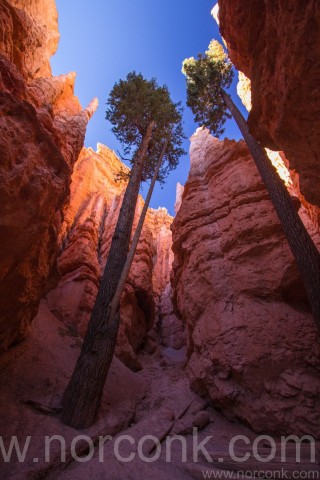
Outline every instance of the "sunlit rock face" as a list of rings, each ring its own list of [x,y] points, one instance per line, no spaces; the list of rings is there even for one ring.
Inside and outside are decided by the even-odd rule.
[[[238,418],[247,423],[256,431],[319,434],[318,428],[320,417],[320,344],[305,292],[292,255],[270,200],[244,142],[220,141],[212,137],[207,130],[199,129],[191,141],[191,170],[183,193],[181,206],[172,225],[174,258],[172,280],[175,306],[187,327],[188,359],[187,368],[193,387],[203,394],[209,394],[215,404],[230,418]]]
[[[240,71],[238,75],[237,93],[245,107],[250,112],[252,108],[251,91],[251,83],[249,78],[247,77]]]
[[[0,142],[0,227],[1,231],[0,242],[1,255],[0,266],[0,352],[25,337],[31,321],[37,311],[39,300],[45,291],[47,278],[53,264],[58,245],[57,240],[62,218],[62,211],[69,197],[69,188],[72,169],[82,147],[87,123],[97,105],[96,101],[92,102],[86,110],[82,110],[78,100],[73,94],[75,74],[52,77],[49,60],[57,47],[59,35],[57,28],[57,13],[54,1],[1,0],[0,9],[0,127],[1,131]]]
[[[59,38],[58,25],[58,15],[55,3],[55,0],[2,0],[0,8],[0,22],[2,34],[0,41],[0,51],[4,55],[13,63],[17,66],[21,74],[26,80],[41,77],[51,77],[50,57],[57,51]]]
[[[283,150],[290,163],[290,170],[296,170],[299,175],[301,192],[308,202],[320,206],[320,171],[319,166],[320,138],[318,133],[320,129],[319,107],[320,103],[320,48],[320,5],[318,1],[298,2],[294,0],[283,1],[259,0],[246,1],[238,0],[219,0],[219,10],[220,30],[228,45],[230,57],[235,66],[251,80],[252,88],[252,109],[248,120],[251,132],[264,146],[274,150]]]
[[[179,183],[177,183],[176,188],[176,199],[174,209],[175,207],[175,212],[176,214],[179,210],[181,206],[183,192],[184,190],[184,186]]]
[[[60,239],[61,251],[58,261],[58,270],[61,278],[56,288],[47,295],[51,310],[65,322],[74,326],[84,336],[106,261],[126,186],[126,180],[120,180],[118,175],[121,170],[128,172],[128,168],[117,158],[113,151],[99,143],[97,153],[90,149],[83,149],[74,169],[72,177],[70,203],[65,212],[65,220],[62,226]],[[131,368],[139,368],[136,353],[142,345],[147,333],[154,324],[155,318],[159,316],[164,293],[169,281],[173,254],[171,250],[172,236],[170,228],[173,219],[163,207],[156,210],[149,208],[135,257],[121,301],[121,322],[115,354]],[[135,215],[133,231],[136,227],[143,207],[143,199],[139,197]]]

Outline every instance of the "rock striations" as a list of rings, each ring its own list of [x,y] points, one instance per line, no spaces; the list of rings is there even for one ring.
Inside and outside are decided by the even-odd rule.
[[[0,351],[23,339],[38,308],[39,301],[45,291],[47,278],[54,261],[58,244],[57,239],[61,224],[63,208],[69,197],[69,188],[72,169],[82,147],[87,123],[97,105],[97,100],[93,101],[86,110],[82,110],[78,100],[73,94],[75,74],[52,77],[49,59],[56,50],[59,36],[57,28],[57,13],[54,0],[45,1],[2,0],[0,6],[0,127],[1,131],[0,146],[0,248],[1,252],[0,269]]]
[[[241,0],[219,0],[219,10],[220,31],[227,43],[231,59],[237,68],[250,78],[252,86],[252,109],[248,121],[252,134],[265,146],[274,150],[283,150],[290,163],[290,169],[295,169],[299,175],[301,192],[308,202],[320,206],[320,192],[319,188],[320,176],[319,162],[320,142],[319,138],[320,120],[319,114],[320,92],[319,86],[320,80],[320,3],[316,0],[305,2],[274,0],[253,0],[245,2]]]
[[[173,248],[175,256],[172,277],[175,305],[186,325],[188,341],[188,370],[193,387],[203,394],[209,394],[215,404],[230,418],[236,417],[247,423],[256,431],[307,433],[317,435],[320,418],[320,345],[301,280],[280,224],[245,143],[226,140],[220,141],[212,137],[207,130],[200,129],[192,138],[190,175],[184,189],[181,206],[173,223]]]

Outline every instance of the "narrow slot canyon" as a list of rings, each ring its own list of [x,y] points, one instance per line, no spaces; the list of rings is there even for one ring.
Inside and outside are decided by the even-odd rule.
[[[59,43],[58,14],[55,0],[0,0],[0,412],[0,480],[138,479],[144,476],[156,479],[249,478],[316,478],[320,471],[320,340],[304,283],[277,214],[245,141],[215,138],[206,127],[199,126],[189,140],[187,181],[177,184],[174,217],[167,207],[149,208],[130,271],[120,298],[120,323],[116,344],[97,419],[91,427],[79,430],[66,425],[60,419],[62,398],[82,347],[127,187],[130,169],[113,149],[99,142],[96,149],[85,146],[86,128],[103,100],[95,98],[83,109],[75,93],[75,73],[53,76],[50,63]],[[249,131],[267,151],[272,165],[284,182],[297,212],[316,247],[320,252],[318,155],[319,149],[319,54],[320,9],[316,2],[256,0],[248,2],[221,0],[213,12],[235,68],[239,71],[238,93],[248,113]],[[297,461],[295,440],[288,441],[285,461],[282,456],[283,437],[307,438],[299,445],[301,459]],[[131,240],[137,227],[145,200],[140,193],[135,209]],[[16,438],[24,457],[9,452],[12,438]],[[277,472],[284,469],[287,476],[277,477]],[[194,446],[207,441],[205,450]],[[277,61],[270,60],[276,49]]]

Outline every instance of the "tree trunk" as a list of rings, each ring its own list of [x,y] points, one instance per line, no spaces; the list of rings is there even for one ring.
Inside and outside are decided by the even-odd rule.
[[[119,321],[117,315],[110,320],[110,303],[116,290],[126,259],[129,246],[136,204],[138,197],[143,168],[147,150],[155,123],[151,121],[143,138],[131,171],[130,179],[125,192],[115,231],[113,235],[109,253],[98,293],[95,302],[82,348],[74,370],[63,397],[61,419],[64,423],[75,428],[85,428],[91,426],[94,422],[101,403],[104,386],[112,359],[113,353],[112,345],[116,342]]]
[[[159,172],[167,146],[168,142],[166,141],[161,153],[151,182],[145,202],[141,213],[137,227],[135,231],[133,239],[126,260],[118,285],[111,303],[110,318],[111,322],[117,311],[120,302],[120,298],[128,276],[134,257],[148,209],[151,198],[153,193],[154,187],[158,177]]]
[[[309,299],[317,327],[320,331],[320,255],[309,234],[303,224],[295,208],[287,189],[272,165],[265,151],[260,145],[252,136],[249,131],[247,123],[241,113],[235,105],[230,97],[226,92],[222,90],[221,95],[226,105],[236,122],[243,136],[268,192],[286,236],[290,247],[299,268]]]

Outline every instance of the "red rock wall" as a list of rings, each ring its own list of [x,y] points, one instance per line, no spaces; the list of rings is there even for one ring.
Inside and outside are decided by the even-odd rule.
[[[61,277],[57,287],[49,293],[48,300],[51,310],[65,322],[74,326],[84,336],[97,292],[102,272],[105,265],[113,234],[127,182],[115,180],[121,169],[128,170],[110,149],[99,144],[97,152],[84,148],[76,164],[72,177],[70,204],[65,212],[65,220],[62,226],[60,241],[62,251],[58,260],[58,269]],[[169,282],[172,259],[170,226],[173,219],[168,215],[166,208],[157,210],[149,209],[127,283],[121,301],[121,322],[116,351],[117,356],[132,368],[139,368],[136,354],[148,332],[154,324],[155,317],[159,315],[159,310],[164,290]],[[140,196],[135,216],[134,229],[137,224],[144,203]]]
[[[173,250],[175,255],[172,279],[175,305],[186,325],[188,341],[188,370],[193,388],[204,394],[209,394],[213,401],[228,417],[241,419],[257,431],[304,433],[319,435],[320,405],[320,347],[318,336],[296,265],[270,200],[244,142],[218,141],[201,128],[191,140],[191,170],[183,193],[181,206],[173,223]]]
[[[271,162],[284,182],[291,196],[297,198],[301,203],[301,207],[299,210],[299,214],[306,227],[313,239],[316,245],[320,245],[320,209],[315,205],[309,203],[302,194],[300,188],[300,182],[299,175],[293,170],[289,170],[290,163],[283,152],[277,152],[266,149],[266,152]],[[251,81],[241,72],[239,72],[239,79],[237,87],[237,92],[242,102],[249,112],[252,107],[251,98]]]
[[[308,202],[320,206],[320,171],[319,167],[320,149],[320,138],[318,133],[320,129],[319,107],[320,103],[320,5],[317,0],[303,1],[289,0],[285,1],[279,0],[219,0],[219,11],[220,30],[227,43],[231,59],[237,68],[252,80],[252,109],[248,120],[251,132],[263,145],[274,150],[283,150],[290,163],[290,170],[295,169],[299,175],[301,192]]]
[[[63,208],[69,197],[69,188],[72,169],[82,147],[87,123],[97,105],[94,101],[86,110],[82,110],[78,100],[73,93],[75,74],[52,78],[49,60],[57,47],[59,35],[57,28],[57,13],[54,1],[1,0],[0,9],[0,133],[0,252],[0,351],[23,339],[37,310],[39,301],[45,290],[47,277],[54,262],[58,244],[57,239],[61,224]]]

